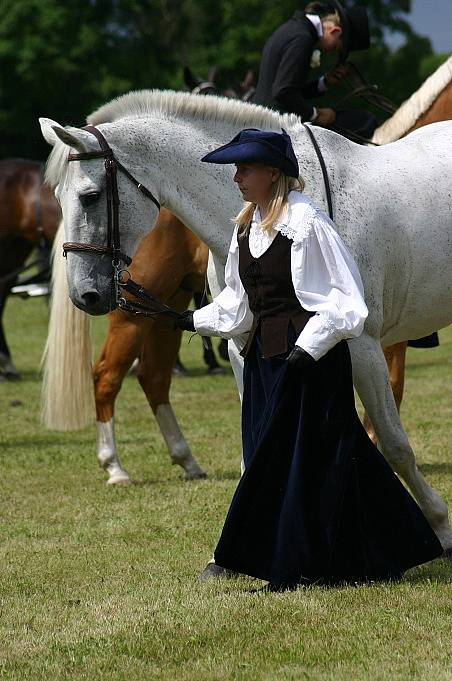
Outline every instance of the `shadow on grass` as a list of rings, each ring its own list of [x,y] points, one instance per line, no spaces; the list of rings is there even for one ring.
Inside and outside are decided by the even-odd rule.
[[[234,375],[232,369],[228,366],[222,366],[221,369],[223,369],[225,373],[217,374],[212,375],[208,373],[207,369],[203,367],[190,368],[187,375],[173,374],[172,376],[172,380],[180,380],[184,381],[193,378],[205,377],[206,378],[218,378],[220,379],[226,376]]]
[[[12,379],[10,378],[5,378],[5,380],[2,380],[1,383],[10,386],[20,386],[25,383],[34,382],[38,382],[41,378],[39,370],[23,370],[19,369],[20,377]]]
[[[440,558],[428,564],[419,567],[407,573],[404,577],[402,581],[409,584],[426,585],[431,583],[446,584],[452,584],[452,558]]]
[[[439,357],[436,359],[432,359],[429,361],[425,361],[413,363],[409,363],[409,371],[413,373],[419,370],[423,370],[428,369],[435,367],[440,367],[444,368],[444,367],[447,362],[445,362],[443,357]]]
[[[435,473],[452,475],[452,463],[441,462],[443,463],[424,463],[419,465],[420,471],[424,474],[430,474]]]
[[[78,446],[85,440],[81,438],[77,439],[71,438],[54,440],[54,438],[42,438],[30,437],[30,440],[16,440],[9,442],[2,442],[2,450],[6,449],[31,448],[35,449],[40,446],[44,446],[47,448],[54,448],[63,446],[74,445]]]

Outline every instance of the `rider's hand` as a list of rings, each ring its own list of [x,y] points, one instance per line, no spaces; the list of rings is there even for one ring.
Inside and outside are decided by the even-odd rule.
[[[187,331],[195,332],[196,330],[194,325],[193,316],[194,312],[190,310],[186,310],[180,314],[179,318],[175,319],[175,327]]]
[[[317,125],[325,126],[327,127],[335,123],[336,117],[336,113],[333,109],[329,108],[317,108],[317,116],[313,122]]]
[[[349,69],[347,64],[339,64],[326,73],[325,78],[326,85],[329,87],[332,87],[340,83],[348,74]]]
[[[301,371],[306,369],[314,365],[315,361],[313,357],[307,352],[299,346],[295,345],[290,353],[287,358],[287,360],[291,369],[296,369],[297,371]]]

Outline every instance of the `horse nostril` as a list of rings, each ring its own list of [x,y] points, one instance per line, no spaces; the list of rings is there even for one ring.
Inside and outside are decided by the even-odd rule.
[[[94,291],[90,291],[85,293],[81,296],[85,305],[88,307],[91,307],[95,305],[99,302],[100,298],[100,294]]]

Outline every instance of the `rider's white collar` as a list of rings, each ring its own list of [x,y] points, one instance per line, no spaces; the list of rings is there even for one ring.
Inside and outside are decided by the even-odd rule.
[[[312,23],[317,32],[319,38],[323,36],[323,28],[321,20],[319,16],[317,15],[309,14],[305,14],[306,18]]]

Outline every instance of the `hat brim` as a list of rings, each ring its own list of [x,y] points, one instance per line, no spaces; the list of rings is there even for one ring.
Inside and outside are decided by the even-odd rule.
[[[240,163],[259,163],[280,169],[285,174],[292,177],[298,177],[299,171],[294,164],[289,161],[285,155],[279,153],[272,145],[262,141],[239,142],[234,143],[230,143],[210,152],[200,160],[209,163],[227,164]],[[263,147],[265,150],[265,157],[263,153]]]

